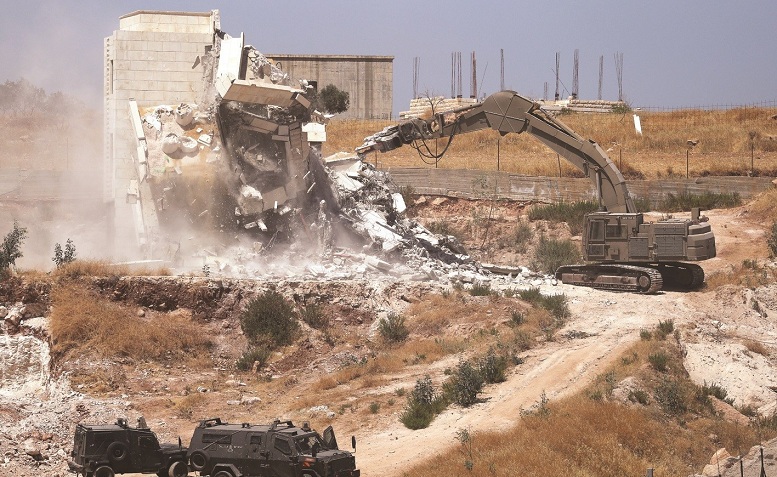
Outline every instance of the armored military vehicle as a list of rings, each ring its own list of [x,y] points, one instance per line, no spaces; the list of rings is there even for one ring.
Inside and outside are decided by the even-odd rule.
[[[201,421],[195,430],[189,448],[188,456],[190,468],[203,476],[224,477],[271,476],[282,477],[359,477],[360,472],[355,465],[355,457],[351,452],[339,449],[331,426],[327,427],[322,437],[305,423],[301,428],[288,421],[276,420],[269,425],[233,424],[222,422],[220,417]],[[355,438],[352,438],[352,445],[355,451]]]

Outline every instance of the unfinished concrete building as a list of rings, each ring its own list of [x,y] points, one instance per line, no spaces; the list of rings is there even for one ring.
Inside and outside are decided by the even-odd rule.
[[[391,119],[393,115],[392,107],[393,97],[393,56],[339,55],[311,55],[267,54],[266,56],[282,66],[283,70],[295,78],[304,78],[316,82],[319,89],[331,84],[349,93],[350,108],[338,117],[350,119]]]
[[[136,107],[147,107],[160,104],[192,103],[200,100],[205,90],[206,73],[203,58],[213,46],[216,31],[220,26],[219,12],[215,10],[201,13],[138,11],[122,16],[119,20],[119,29],[104,40],[104,162],[103,197],[106,202],[114,204],[111,234],[116,245],[114,255],[118,258],[137,255],[134,247],[146,245],[150,236],[158,232],[159,223],[152,207],[142,207],[141,200],[151,200],[148,183],[139,179],[137,165],[139,160],[137,133],[139,124],[131,121],[130,101],[134,101]]]
[[[112,233],[115,245],[114,258],[170,258],[170,250],[181,251],[181,236],[165,238],[165,229],[178,232],[191,226],[223,232],[233,228],[267,230],[267,222],[296,208],[309,198],[315,179],[308,155],[325,139],[325,117],[314,110],[312,102],[315,86],[331,84],[350,93],[352,117],[391,117],[391,57],[325,57],[320,66],[308,71],[287,56],[280,62],[274,61],[246,44],[243,35],[234,38],[222,31],[218,10],[203,13],[139,11],[120,17],[120,28],[105,40],[104,142],[105,152],[104,201],[113,204]],[[293,75],[279,67],[284,63],[297,69]],[[300,81],[306,72],[316,73],[307,81]],[[322,57],[306,56],[309,65]],[[341,68],[332,60],[339,59],[348,65]]]

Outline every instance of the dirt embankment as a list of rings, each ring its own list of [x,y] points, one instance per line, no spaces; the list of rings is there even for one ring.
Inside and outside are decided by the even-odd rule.
[[[129,277],[93,280],[87,285],[103,298],[137,312],[145,320],[160,320],[182,311],[213,340],[209,355],[190,360],[138,360],[120,356],[110,359],[71,355],[53,364],[54,376],[45,365],[32,372],[45,373],[33,388],[23,386],[33,368],[16,368],[17,376],[4,370],[1,400],[0,470],[27,475],[63,475],[73,427],[77,422],[113,422],[117,416],[133,419],[142,414],[163,440],[174,441],[179,435],[186,444],[197,419],[218,416],[234,421],[262,422],[278,417],[307,420],[318,429],[332,423],[341,436],[356,434],[358,441],[357,462],[365,475],[400,475],[410,465],[454,445],[456,431],[466,427],[475,432],[509,428],[544,396],[552,401],[580,390],[640,338],[640,330],[654,327],[659,321],[672,320],[686,349],[686,367],[695,381],[721,384],[737,406],[750,405],[768,413],[775,401],[777,329],[772,319],[777,313],[775,285],[748,287],[729,286],[689,293],[663,292],[656,295],[622,294],[558,285],[539,279],[532,283],[544,293],[565,293],[572,315],[553,341],[542,340],[521,355],[523,363],[510,371],[506,382],[485,387],[481,402],[470,408],[450,407],[425,430],[409,431],[398,421],[405,402],[397,390],[411,388],[416,380],[428,373],[439,384],[447,370],[476,347],[486,347],[495,330],[504,330],[512,307],[522,306],[517,299],[464,296],[458,306],[431,325],[409,320],[412,343],[396,349],[382,347],[377,336],[377,320],[391,312],[405,313],[414,306],[432,307],[430,298],[443,292],[434,281],[400,282],[388,275],[385,280],[349,281],[277,281],[213,279],[186,277]],[[328,333],[302,324],[298,341],[272,356],[265,373],[236,373],[232,365],[246,345],[237,317],[247,300],[272,287],[297,305],[320,304],[331,319]],[[744,208],[707,212],[718,237],[718,258],[702,263],[708,273],[727,270],[745,260],[765,256],[763,225],[750,219]],[[31,335],[47,345],[50,280],[6,281],[0,287],[0,304],[20,317],[16,327],[5,318],[2,338]],[[495,213],[505,219],[490,227],[488,236],[474,235],[470,248],[487,250],[495,257],[506,257],[508,241],[499,241],[500,226],[508,232],[524,211],[514,204]],[[431,222],[448,216],[441,203],[434,213],[418,209]],[[455,203],[457,216],[467,215],[467,204]],[[454,348],[441,355],[432,355],[442,344]],[[512,278],[494,280],[493,287],[504,286]],[[42,347],[28,361],[41,362]],[[765,352],[754,352],[753,342],[761,343]],[[469,215],[482,232],[484,223]]]

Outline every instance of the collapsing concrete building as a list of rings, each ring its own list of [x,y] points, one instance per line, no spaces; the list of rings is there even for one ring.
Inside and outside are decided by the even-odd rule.
[[[113,83],[106,110],[111,133],[108,144],[115,160],[113,186],[116,193],[116,232],[123,237],[134,238],[143,255],[133,254],[130,244],[123,248],[128,259],[152,259],[170,262],[178,271],[195,268],[234,275],[265,275],[280,262],[287,273],[293,262],[305,264],[317,263],[314,274],[321,272],[321,258],[368,272],[390,273],[393,267],[387,260],[404,256],[403,263],[418,262],[407,269],[425,276],[439,274],[421,266],[419,260],[437,259],[456,264],[469,262],[467,255],[448,238],[437,237],[405,217],[402,195],[391,189],[388,177],[360,160],[354,153],[321,158],[321,145],[326,139],[326,117],[315,109],[316,89],[308,80],[294,79],[239,36],[233,37],[220,30],[217,10],[208,14],[196,14],[192,23],[180,21],[187,15],[173,12],[138,12],[125,19],[134,31],[120,32],[109,42],[112,46],[111,69],[121,57],[133,62],[133,42],[151,38],[160,42],[158,55],[142,55],[145,61],[158,61],[140,65],[149,77],[158,77],[159,69],[175,68],[170,74],[148,84],[172,91],[175,103],[153,101],[157,96],[144,90],[131,97],[116,79],[124,70],[112,71]],[[170,66],[162,53],[175,47],[176,34],[200,42],[175,57],[185,59]],[[175,30],[182,25],[183,32],[148,33],[149,27]],[[285,254],[276,250],[268,261],[266,250],[285,244]],[[183,87],[173,80],[187,78]]]

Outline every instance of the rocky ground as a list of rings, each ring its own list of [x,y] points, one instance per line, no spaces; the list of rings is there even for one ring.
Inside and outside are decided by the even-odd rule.
[[[655,295],[622,294],[554,284],[552,280],[523,271],[515,276],[493,276],[479,269],[442,266],[433,273],[411,273],[403,268],[367,266],[360,275],[328,280],[314,277],[238,280],[217,277],[127,278],[98,283],[103,294],[162,320],[169,312],[188,313],[214,337],[213,364],[210,368],[182,362],[98,362],[87,359],[50,363],[45,292],[3,293],[3,332],[0,339],[0,472],[4,475],[66,475],[73,428],[77,422],[114,422],[117,417],[136,418],[142,414],[163,440],[188,439],[197,420],[218,415],[234,420],[260,422],[279,417],[310,421],[318,429],[331,422],[340,435],[354,434],[358,439],[357,462],[364,475],[398,476],[406,466],[453,445],[458,429],[489,430],[509,427],[544,396],[551,400],[579,391],[640,337],[639,332],[671,318],[679,331],[686,354],[685,365],[696,383],[720,383],[738,407],[748,405],[768,414],[775,410],[777,381],[777,285],[747,287],[729,286],[687,293],[666,291]],[[335,374],[346,364],[374,358],[376,349],[377,318],[392,312],[402,313],[457,284],[485,279],[495,291],[537,286],[544,294],[565,293],[572,315],[553,341],[544,342],[522,355],[524,362],[511,371],[506,382],[486,387],[481,402],[468,409],[451,407],[420,432],[407,430],[398,420],[404,403],[395,390],[410,387],[424,373],[439,377],[461,357],[455,353],[429,364],[421,361],[328,387],[322,378]],[[248,296],[273,287],[290,299],[319,301],[333,314],[335,339],[304,327],[303,337],[281,355],[275,355],[267,373],[256,375],[235,373],[230,366],[244,341],[235,315]],[[524,204],[425,199],[411,210],[422,224],[444,221],[453,229],[469,230],[465,244],[475,257],[494,263],[529,263],[532,249],[517,253],[506,246],[505,237],[525,212]],[[749,217],[747,207],[708,211],[718,242],[719,257],[701,264],[708,274],[766,255],[764,227]],[[506,321],[514,301],[494,302],[488,297],[469,297],[470,314],[451,318],[437,330],[415,329],[416,338],[439,336],[443,340],[463,335],[476,337]],[[75,370],[101,366],[120,377],[110,389],[73,385],[69,378]],[[716,475],[718,466],[738,471],[738,464],[721,452],[705,475]],[[328,261],[313,270],[335,271],[353,264]],[[767,465],[773,465],[775,449],[767,449]],[[751,352],[754,342],[763,345],[765,353]],[[369,403],[380,403],[380,412],[371,413]],[[555,234],[569,236],[561,227]]]

